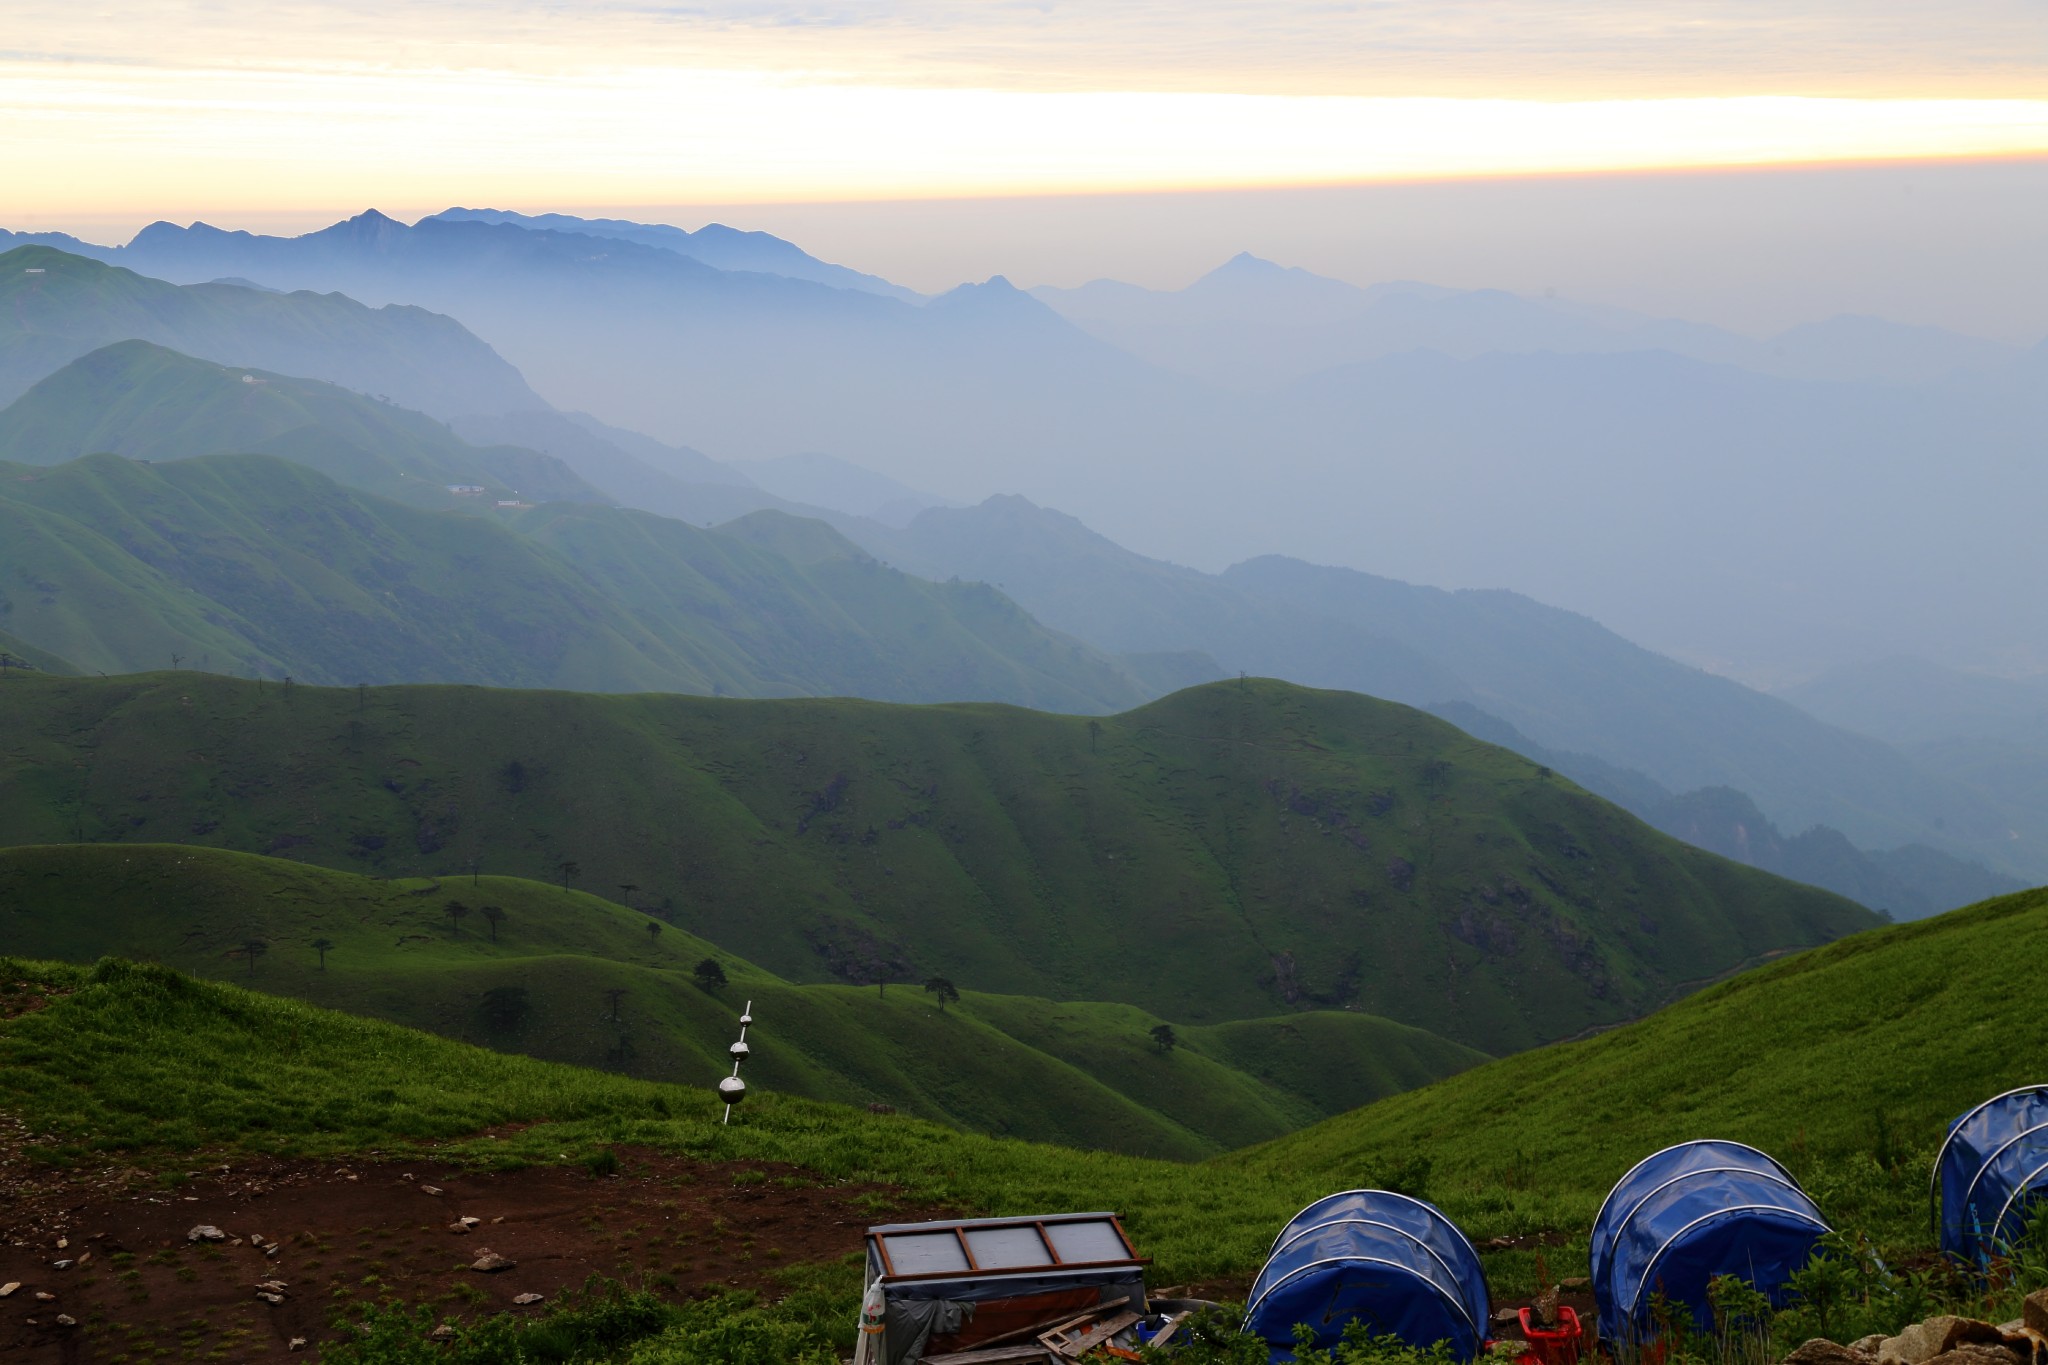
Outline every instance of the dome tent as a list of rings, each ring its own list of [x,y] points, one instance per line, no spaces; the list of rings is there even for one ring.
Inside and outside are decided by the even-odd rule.
[[[1656,1295],[1686,1307],[1700,1328],[1713,1324],[1707,1289],[1710,1280],[1725,1274],[1745,1279],[1778,1303],[1787,1277],[1806,1263],[1819,1239],[1832,1231],[1812,1202],[1782,1165],[1758,1150],[1732,1141],[1700,1140],[1665,1149],[1639,1162],[1612,1189],[1596,1218],[1590,1244],[1592,1283],[1604,1337],[1640,1340],[1656,1333],[1650,1310]]]
[[[1377,1190],[1354,1190],[1331,1195],[1306,1207],[1284,1226],[1251,1290],[1244,1331],[1265,1340],[1275,1361],[1291,1360],[1296,1323],[1311,1327],[1317,1347],[1335,1346],[1348,1322],[1359,1321],[1376,1335],[1393,1335],[1421,1349],[1447,1340],[1458,1358],[1468,1360],[1480,1353],[1489,1316],[1487,1291],[1478,1255],[1464,1235],[1432,1205],[1403,1195]]]
[[[1981,1266],[2023,1233],[2028,1212],[2036,1200],[2048,1200],[2048,1086],[2037,1085],[2010,1091],[1983,1102],[1955,1121],[1936,1155],[1930,1193],[1930,1213],[1938,1213],[1938,1237],[1943,1250]]]

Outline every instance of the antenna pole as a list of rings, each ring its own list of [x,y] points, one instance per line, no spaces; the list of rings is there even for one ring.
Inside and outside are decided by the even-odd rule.
[[[729,1125],[733,1104],[744,1098],[746,1085],[738,1079],[742,1062],[748,1057],[750,1050],[746,1041],[746,1031],[753,1021],[751,1013],[751,999],[740,1019],[741,1028],[738,1041],[728,1050],[733,1058],[733,1069],[731,1075],[719,1084],[719,1092],[726,1100],[722,1124]]]

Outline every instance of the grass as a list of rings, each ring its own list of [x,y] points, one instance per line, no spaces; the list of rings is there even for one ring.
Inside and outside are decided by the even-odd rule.
[[[1184,1029],[1321,1010],[1379,1015],[1495,1055],[1627,1020],[1747,962],[1874,924],[1862,908],[1679,844],[1565,781],[1417,711],[1367,698],[1254,680],[1198,688],[1103,721],[980,705],[905,707],[849,700],[756,702],[655,695],[614,697],[454,688],[314,689],[185,674],[110,679],[1,678],[0,826],[16,844],[185,842],[269,854],[372,875],[453,879],[475,868],[547,882],[561,877],[608,894],[626,884],[680,927],[795,983],[948,977],[966,992],[1128,1004]],[[1297,1092],[1335,1085],[1344,1067],[1332,1064]],[[1275,1054],[1252,1064],[1277,1076],[1289,1065]]]
[[[1608,1185],[1649,1150],[1698,1136],[1754,1141],[1788,1163],[1832,1220],[1896,1266],[1924,1250],[1927,1160],[1946,1119],[1993,1092],[2035,1079],[2048,1025],[2012,963],[2037,960],[2048,939],[2048,892],[2030,892],[1910,925],[1879,929],[1744,975],[1604,1036],[1498,1060],[1262,1146],[1199,1164],[1166,1162],[967,1134],[931,1123],[772,1094],[749,1101],[732,1127],[719,1126],[709,1093],[504,1055],[154,967],[109,960],[91,968],[0,959],[0,1065],[0,1106],[43,1136],[29,1154],[42,1163],[183,1163],[184,1148],[329,1153],[402,1150],[427,1142],[448,1162],[593,1162],[620,1145],[643,1144],[720,1161],[787,1161],[830,1179],[893,1184],[908,1196],[983,1214],[1099,1206],[1119,1210],[1154,1266],[1152,1283],[1241,1282],[1257,1269],[1274,1229],[1302,1205],[1338,1186],[1389,1184],[1432,1198],[1477,1241],[1556,1229],[1572,1240],[1547,1252],[1549,1274],[1583,1273],[1584,1231]],[[791,1352],[850,1323],[857,1276],[845,1267],[793,1268],[788,1310],[727,1303],[738,1351],[756,1337]],[[2001,1314],[2028,1280],[1965,1302],[1859,1261],[1842,1272],[1833,1325],[1888,1330],[1942,1303]],[[1495,1295],[1529,1291],[1538,1274],[1531,1251],[1484,1252]],[[1773,1324],[1782,1345],[1820,1328],[1810,1302]],[[513,1122],[534,1125],[489,1137],[478,1130]],[[775,1336],[800,1319],[812,1335]],[[24,998],[48,995],[47,1007],[22,1011]],[[721,1315],[688,1330],[720,1331]]]
[[[886,991],[791,983],[687,933],[588,893],[506,877],[382,881],[271,858],[177,845],[63,846],[0,849],[0,910],[13,951],[86,964],[107,955],[147,960],[504,1050],[707,1088],[728,1071],[736,1014],[751,1000],[757,1020],[747,1078],[771,1091],[860,1105],[878,1103],[983,1132],[1187,1159],[1262,1140],[1485,1059],[1426,1032],[1365,1015],[1330,1012],[1188,1030],[1182,1047],[1162,1053],[1148,1035],[1163,1021],[1131,1006],[967,994],[946,1009],[913,983]],[[708,957],[719,961],[729,983],[715,992],[697,985],[693,968]],[[490,992],[519,991],[517,1017],[492,1016]],[[494,928],[476,910],[487,904],[502,918]],[[470,913],[456,921],[445,912],[452,900]],[[244,947],[253,938],[265,946],[253,961]],[[608,990],[624,990],[613,1019]]]

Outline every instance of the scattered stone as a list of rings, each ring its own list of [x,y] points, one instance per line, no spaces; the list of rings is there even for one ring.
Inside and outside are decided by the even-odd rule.
[[[65,1327],[71,1327],[76,1325],[76,1319],[66,1314],[56,1314],[55,1321],[57,1325]]]
[[[92,1252],[89,1250],[84,1252],[76,1259],[75,1264],[77,1268],[83,1269],[92,1259]]]
[[[402,1173],[400,1179],[404,1181],[413,1181],[414,1177],[411,1173]]]
[[[485,1273],[494,1273],[512,1268],[517,1262],[488,1248],[483,1248],[469,1267],[473,1270]]]
[[[187,1235],[188,1241],[196,1243],[201,1241],[218,1242],[226,1240],[226,1234],[217,1226],[205,1224],[199,1224],[190,1229]]]
[[[422,1193],[433,1196],[440,1196],[444,1191],[438,1186],[424,1184],[419,1187]]]
[[[529,1291],[520,1294],[513,1297],[512,1302],[516,1305],[526,1306],[543,1301],[544,1296],[538,1293]]]
[[[284,1301],[284,1296],[280,1294],[258,1290],[254,1296],[261,1300],[272,1305],[281,1305]]]
[[[2029,1295],[2024,1302],[2022,1320],[2024,1327],[2033,1331],[2048,1334],[2048,1288],[2043,1288]]]
[[[60,1250],[68,1248],[69,1242],[67,1237],[60,1236],[56,1240],[56,1247]]]
[[[2003,1338],[1992,1324],[1951,1315],[1943,1315],[1904,1328],[1897,1336],[1886,1339],[1878,1350],[1880,1365],[1924,1365],[1964,1344],[2000,1344]]]
[[[1993,1345],[1976,1342],[1966,1342],[1933,1358],[1928,1365],[1970,1365],[2026,1365],[2026,1357],[2001,1344]]]
[[[503,1216],[496,1216],[490,1220],[492,1224],[501,1224],[504,1220]]]
[[[228,1245],[238,1247],[243,1245],[243,1239],[238,1237],[230,1239]]]
[[[482,1220],[479,1217],[471,1215],[464,1215],[459,1217],[457,1221],[461,1224],[467,1227],[473,1227],[480,1224]]]
[[[1850,1344],[1849,1349],[1862,1356],[1874,1358],[1880,1354],[1882,1346],[1887,1337],[1885,1333],[1873,1333]]]
[[[1558,1287],[1562,1290],[1569,1292],[1588,1291],[1592,1285],[1589,1277],[1568,1277],[1558,1281]]]
[[[456,1335],[455,1329],[451,1324],[443,1323],[434,1328],[428,1335],[430,1340],[445,1341],[452,1340]]]
[[[1787,1355],[1781,1365],[1869,1365],[1870,1357],[1827,1339],[1815,1338],[1806,1341]]]
[[[272,1279],[260,1282],[254,1287],[258,1289],[276,1293],[281,1293],[288,1288],[288,1283],[281,1280]]]
[[[1494,1325],[1505,1328],[1511,1328],[1519,1326],[1519,1310],[1515,1308],[1502,1308],[1494,1311],[1491,1316],[1490,1320]]]
[[[459,1220],[448,1225],[449,1232],[459,1235],[469,1235],[472,1231],[471,1226],[466,1222]]]
[[[36,1301],[45,1303],[54,1302],[57,1296],[51,1293],[44,1291],[35,1291],[33,1296]]]
[[[21,1288],[21,1282],[8,1282],[4,1285],[0,1285],[0,1298],[8,1297]]]
[[[303,1349],[307,1344],[307,1339],[303,1337],[293,1337],[288,1340],[287,1350],[295,1352]]]
[[[61,1259],[52,1262],[52,1267],[57,1270],[62,1271],[70,1269],[74,1263],[71,1259]]]
[[[264,1255],[268,1258],[275,1258],[281,1251],[281,1245],[277,1243],[272,1243],[264,1248]]]
[[[251,1233],[248,1238],[250,1245],[260,1248],[266,1245],[267,1240],[262,1234]]]

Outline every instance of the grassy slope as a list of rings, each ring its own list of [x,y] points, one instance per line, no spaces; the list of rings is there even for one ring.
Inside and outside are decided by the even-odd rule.
[[[1580,1239],[1608,1185],[1641,1156],[1671,1142],[1713,1134],[1756,1141],[1786,1160],[1837,1223],[1872,1230],[1895,1249],[1925,1244],[1926,1162],[1947,1118],[1998,1089],[2036,1079],[2046,1029],[2034,993],[2010,969],[2048,949],[2048,893],[2033,892],[1908,926],[1877,930],[1753,973],[1595,1040],[1501,1060],[1248,1152],[1194,1167],[968,1135],[920,1122],[765,1094],[729,1129],[716,1125],[709,1095],[487,1053],[393,1027],[150,969],[101,968],[93,985],[82,969],[8,962],[0,971],[0,1006],[19,981],[79,987],[47,1008],[0,1023],[0,1105],[46,1135],[43,1159],[87,1161],[95,1151],[202,1142],[318,1150],[354,1150],[406,1137],[457,1137],[490,1123],[547,1118],[551,1124],[465,1148],[480,1159],[575,1159],[602,1141],[645,1141],[710,1156],[790,1159],[830,1176],[886,1180],[987,1213],[1102,1206],[1122,1210],[1162,1282],[1254,1272],[1276,1227],[1304,1203],[1338,1186],[1383,1181],[1422,1153],[1435,1161],[1423,1187],[1477,1240],[1556,1226]],[[1527,1282],[1528,1253],[1488,1255],[1495,1286]],[[1886,1106],[1893,1135],[1885,1164],[1873,1157],[1872,1104]],[[1552,1273],[1572,1273],[1573,1249],[1552,1252]]]
[[[529,410],[545,407],[517,371],[454,319],[412,306],[369,308],[339,294],[285,293],[220,284],[177,286],[47,247],[25,247],[0,254],[0,405],[10,402],[32,385],[79,357],[113,342],[137,338],[226,365],[261,364],[267,369],[328,380],[445,418],[468,413]]]
[[[10,634],[0,630],[0,654],[10,660],[7,666],[11,668],[26,667],[54,675],[76,675],[81,671],[66,660],[45,650],[32,646]]]
[[[1184,1027],[1333,1006],[1386,1016],[1495,1054],[1643,1013],[1693,983],[1767,952],[1825,940],[1873,922],[1852,904],[1681,846],[1589,795],[1421,713],[1367,698],[1258,682],[1202,687],[1102,722],[988,706],[898,707],[866,702],[739,702],[668,696],[602,697],[453,688],[289,689],[190,675],[76,681],[14,676],[0,696],[13,746],[0,754],[0,826],[14,842],[194,841],[386,875],[456,874],[480,859],[488,871],[548,879],[568,860],[599,890],[630,882],[692,931],[792,980],[861,979],[865,961],[899,953],[909,979],[944,974],[969,991],[1131,1003]]]
[[[995,697],[1063,709],[1102,710],[1139,700],[1139,688],[1105,659],[1048,633],[1001,596],[981,587],[924,583],[860,559],[842,574],[864,585],[849,601],[826,567],[795,564],[742,538],[612,508],[554,503],[512,523],[403,506],[335,485],[311,470],[265,456],[209,456],[150,466],[101,454],[48,469],[0,466],[0,615],[14,632],[85,667],[113,672],[164,666],[174,653],[213,668],[337,684],[398,680],[762,695],[857,692],[904,698]]]
[[[476,503],[448,492],[448,485],[483,485],[489,499],[604,501],[603,497],[553,457],[511,447],[475,448],[432,419],[334,385],[257,369],[226,367],[132,339],[97,349],[42,380],[0,413],[0,459],[36,465],[58,464],[89,453],[110,452],[136,459],[176,460],[224,452],[271,454],[312,468],[350,486],[420,506],[443,509]]]
[[[1127,1006],[1039,1001],[974,993],[942,1012],[915,986],[889,992],[791,984],[672,927],[651,936],[646,916],[585,893],[507,877],[385,882],[277,859],[176,845],[66,845],[0,851],[0,948],[23,955],[86,962],[111,955],[152,961],[505,1050],[707,1087],[725,1071],[739,1005],[752,999],[759,1020],[749,1077],[775,1091],[858,1104],[877,1102],[984,1131],[1164,1156],[1193,1157],[1259,1140],[1483,1060],[1482,1056],[1418,1030],[1352,1013],[1233,1024],[1232,1049],[1191,1036],[1185,1049],[1163,1056],[1147,1040],[1158,1019]],[[494,1028],[481,1011],[483,993],[505,985],[527,990],[533,1013],[518,1027]],[[1359,1061],[1334,1085],[1293,1083],[1297,1073],[1315,1075],[1304,1030]],[[443,908],[449,900],[498,906],[507,916],[495,932],[475,914],[453,927]],[[689,972],[707,955],[721,959],[731,983],[716,995],[697,988]],[[1244,1050],[1280,1078],[1270,1084],[1232,1062]],[[269,950],[251,964],[240,945],[261,938]],[[604,992],[627,990],[614,1024]],[[324,969],[313,942],[331,942]]]
[[[1750,1142],[1788,1161],[1800,1175],[1817,1176],[1822,1205],[1905,1239],[1925,1217],[1926,1163],[1909,1159],[1895,1172],[1875,1170],[1874,1153],[1894,1148],[1925,1158],[1952,1117],[1992,1094],[2048,1078],[2048,1020],[2026,964],[2048,960],[2048,892],[2036,889],[1928,920],[1868,932],[1737,977],[1628,1027],[1590,1039],[1504,1059],[1418,1091],[1394,1097],[1228,1159],[1240,1168],[1338,1182],[1364,1162],[1400,1154],[1427,1155],[1439,1183],[1475,1198],[1488,1189],[1548,1188],[1571,1227],[1587,1225],[1607,1187],[1634,1159],[1689,1137],[1718,1136]]]

